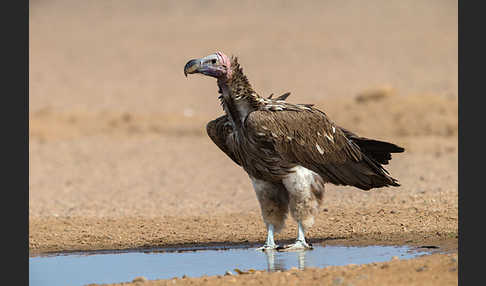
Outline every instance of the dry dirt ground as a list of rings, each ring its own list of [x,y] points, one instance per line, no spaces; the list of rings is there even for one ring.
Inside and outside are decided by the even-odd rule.
[[[183,78],[183,67],[186,61],[218,50],[237,55],[255,89],[263,95],[292,91],[288,101],[295,103],[313,103],[324,111],[338,124],[364,136],[390,141],[405,147],[406,153],[395,154],[387,169],[403,186],[365,192],[349,187],[327,186],[323,210],[307,234],[310,242],[328,244],[386,244],[437,245],[444,252],[405,261],[397,260],[383,263],[243,275],[148,281],[147,285],[181,284],[244,285],[313,285],[317,284],[358,285],[457,285],[458,192],[457,47],[457,1],[310,1],[306,3],[285,1],[245,2],[213,1],[65,1],[31,0],[30,5],[30,42],[29,249],[31,255],[61,251],[217,244],[263,243],[266,234],[256,198],[247,175],[218,149],[205,134],[205,123],[221,114],[214,80],[199,77]],[[290,219],[284,231],[276,236],[277,241],[286,242],[296,237],[296,224]]]

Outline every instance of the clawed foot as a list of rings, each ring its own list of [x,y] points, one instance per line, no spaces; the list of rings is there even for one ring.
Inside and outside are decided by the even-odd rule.
[[[266,244],[261,247],[256,248],[255,250],[258,251],[269,251],[276,250],[281,246],[279,246],[275,244],[271,245]]]
[[[292,251],[309,250],[313,249],[312,244],[305,242],[306,241],[297,240],[295,243],[281,247],[277,247],[277,250],[280,251]]]

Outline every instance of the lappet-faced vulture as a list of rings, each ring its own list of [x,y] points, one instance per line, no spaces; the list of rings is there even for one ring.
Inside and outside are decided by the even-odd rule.
[[[267,239],[261,250],[278,249],[288,250],[312,248],[305,238],[305,230],[312,226],[322,204],[325,183],[353,186],[366,191],[375,188],[401,185],[381,166],[391,161],[391,153],[403,152],[404,148],[391,143],[361,137],[337,125],[328,118],[326,114],[309,104],[292,104],[285,101],[288,93],[274,99],[261,97],[252,87],[244,73],[236,57],[230,58],[220,51],[202,58],[190,60],[184,67],[184,75],[197,73],[216,78],[222,106],[225,114],[207,124],[207,133],[217,146],[248,173],[260,204],[262,216],[267,228]],[[298,235],[295,243],[279,247],[274,240],[274,233],[281,230],[289,212],[298,223]]]

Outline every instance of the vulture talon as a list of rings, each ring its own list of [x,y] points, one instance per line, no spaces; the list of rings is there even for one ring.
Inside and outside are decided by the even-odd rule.
[[[304,241],[296,241],[296,242],[292,244],[286,245],[282,247],[277,248],[277,251],[285,252],[290,251],[296,251],[311,250],[313,249],[312,244],[308,243],[307,243]]]
[[[273,245],[265,245],[261,247],[256,248],[255,250],[258,251],[264,251],[262,252],[271,251],[278,250],[280,246],[279,246],[275,244]]]

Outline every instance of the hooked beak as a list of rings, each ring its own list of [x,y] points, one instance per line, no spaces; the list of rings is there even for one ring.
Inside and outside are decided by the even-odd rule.
[[[185,66],[184,69],[184,74],[187,78],[187,74],[189,74],[198,73],[201,66],[201,60],[199,59],[193,59],[189,61],[188,61]]]
[[[184,68],[184,73],[187,78],[188,73],[189,74],[199,73],[208,76],[213,77],[219,79],[227,75],[226,66],[220,63],[220,55],[215,53],[199,59],[193,59],[187,62]]]

